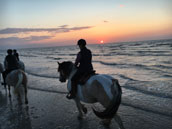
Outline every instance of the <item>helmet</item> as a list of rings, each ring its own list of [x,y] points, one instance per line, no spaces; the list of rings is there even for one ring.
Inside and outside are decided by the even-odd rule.
[[[7,52],[8,54],[12,54],[12,49],[8,49]]]
[[[86,45],[86,41],[84,39],[80,39],[79,41],[78,39],[77,45],[87,46]]]

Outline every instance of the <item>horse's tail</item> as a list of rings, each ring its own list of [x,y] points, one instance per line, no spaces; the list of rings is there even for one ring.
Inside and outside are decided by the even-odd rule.
[[[121,87],[119,84],[118,80],[114,79],[113,80],[112,79],[113,83],[111,87],[113,96],[113,99],[112,99],[110,104],[109,105],[103,112],[99,112],[94,109],[93,110],[93,111],[97,117],[101,118],[102,119],[109,119],[113,118],[117,111],[121,102],[121,96],[122,92]],[[114,86],[117,86],[117,91],[115,91]]]
[[[14,89],[14,93],[18,93],[19,91],[19,87],[21,86],[23,79],[23,75],[21,71],[19,71],[18,74],[18,81]]]

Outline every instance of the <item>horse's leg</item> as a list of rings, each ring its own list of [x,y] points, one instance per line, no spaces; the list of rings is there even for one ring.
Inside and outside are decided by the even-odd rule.
[[[80,102],[77,98],[73,99],[75,100],[76,104],[77,107],[79,112],[78,119],[82,119],[83,118],[82,107],[81,103]]]
[[[103,124],[103,126],[107,127],[108,129],[111,123],[111,120],[113,119],[104,119],[99,123]]]
[[[10,98],[11,96],[10,89],[10,85],[8,85],[9,95]]]
[[[100,98],[98,98],[98,100],[102,105],[104,108],[107,108],[111,100],[105,95],[104,96],[103,100],[100,96]],[[102,122],[105,127],[109,127],[111,123],[112,118],[108,118],[110,119],[103,119]],[[105,98],[106,98],[106,99],[105,100]]]
[[[5,79],[6,77],[4,71],[2,74],[3,79],[3,83],[0,84],[4,85],[5,91],[6,89],[6,84]]]
[[[114,117],[115,120],[118,124],[120,128],[121,129],[125,129],[122,121],[119,115],[116,113]]]
[[[86,115],[87,113],[87,108],[83,105],[85,104],[81,104],[82,110]]]
[[[27,85],[24,85],[25,97],[25,104],[28,104],[27,91]]]
[[[21,96],[19,92],[17,93],[17,97],[19,104],[22,104]]]

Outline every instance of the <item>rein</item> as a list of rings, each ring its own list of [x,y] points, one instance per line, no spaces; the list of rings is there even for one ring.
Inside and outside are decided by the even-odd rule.
[[[69,76],[69,80],[71,80],[73,76],[76,72],[77,70],[73,64],[72,67],[71,72]]]

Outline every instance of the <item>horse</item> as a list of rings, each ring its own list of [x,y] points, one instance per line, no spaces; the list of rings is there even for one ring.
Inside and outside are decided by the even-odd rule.
[[[108,122],[109,125],[110,124],[113,117],[122,129],[123,127],[122,121],[118,114],[117,116],[117,111],[121,102],[122,91],[120,86],[118,80],[108,75],[102,74],[97,74],[90,77],[85,84],[82,85],[80,84],[77,85],[77,91],[76,96],[74,99],[75,102],[78,110],[79,112],[78,119],[82,119],[83,117],[83,113],[87,114],[87,109],[81,102],[93,104],[97,102],[98,102],[105,108],[107,108],[105,110],[101,112],[95,110],[97,109],[93,108],[92,108],[95,115],[103,120],[109,121]],[[77,69],[74,64],[70,61],[65,61],[61,63],[57,62],[59,66],[58,67],[59,77],[59,81],[62,82],[66,82],[66,80],[68,80],[67,84],[67,88],[69,92],[71,89],[71,79],[75,73],[76,73]]]
[[[21,87],[21,85],[23,85],[25,94],[25,104],[28,104],[27,91],[27,77],[24,71],[20,69],[18,69],[11,71],[6,77],[6,84],[8,85],[9,95],[9,96],[11,99],[10,86],[14,86],[14,93],[15,93],[17,94],[19,99],[20,99],[21,95],[20,97],[20,93],[19,91]],[[3,73],[4,71],[3,66],[0,62],[0,73]],[[6,89],[6,86],[5,87]]]
[[[18,62],[19,68],[25,72],[25,67],[24,63],[20,60]]]
[[[4,68],[2,64],[0,62],[0,71],[4,71]],[[0,76],[0,83],[1,81],[1,74]]]

